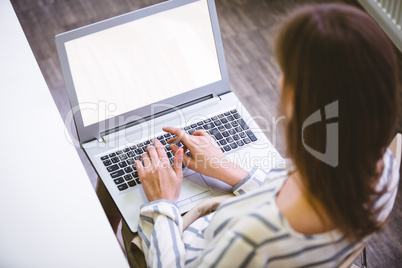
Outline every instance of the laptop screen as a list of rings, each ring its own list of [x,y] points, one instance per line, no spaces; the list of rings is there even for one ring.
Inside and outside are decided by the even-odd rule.
[[[207,2],[206,0],[201,0],[180,7],[158,13],[69,41],[65,43],[65,47],[74,85],[81,111],[84,127],[108,119],[111,115],[116,116],[136,109],[218,81],[222,79]],[[103,102],[109,109],[108,113],[101,113],[97,110],[80,107],[88,103],[97,104]]]

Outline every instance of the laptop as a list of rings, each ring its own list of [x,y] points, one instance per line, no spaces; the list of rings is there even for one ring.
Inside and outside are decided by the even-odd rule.
[[[133,161],[140,158],[155,137],[164,144],[168,157],[173,161],[174,155],[167,142],[172,136],[161,129],[166,126],[180,127],[189,134],[199,129],[207,131],[216,141],[228,158],[249,170],[255,165],[267,171],[271,168],[285,166],[284,161],[230,88],[214,0],[172,0],[76,29],[56,36],[56,44],[80,145],[109,192],[132,232],[137,232],[140,206],[147,201]],[[205,199],[230,192],[231,186],[185,168],[180,196],[177,203],[181,213],[184,213]]]

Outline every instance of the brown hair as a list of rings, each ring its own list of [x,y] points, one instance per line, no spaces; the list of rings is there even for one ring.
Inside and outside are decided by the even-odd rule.
[[[286,125],[287,152],[299,173],[310,200],[318,200],[336,226],[350,239],[359,239],[378,230],[381,224],[376,219],[378,211],[375,207],[375,202],[381,194],[375,191],[375,186],[381,174],[377,169],[377,161],[381,159],[386,148],[392,137],[397,117],[398,103],[398,83],[395,51],[386,35],[371,17],[357,8],[343,4],[323,4],[303,7],[293,13],[280,29],[276,41],[276,55],[283,74],[284,88],[282,95],[282,105],[292,90],[293,112]],[[327,126],[324,106],[336,102],[337,117],[330,119],[330,123],[338,123],[338,138],[336,142],[327,141]],[[314,156],[306,149],[306,145],[319,152],[325,152],[328,147],[335,146],[338,154],[336,164],[328,164]],[[311,125],[303,129],[303,124],[310,115],[321,110],[322,121]]]

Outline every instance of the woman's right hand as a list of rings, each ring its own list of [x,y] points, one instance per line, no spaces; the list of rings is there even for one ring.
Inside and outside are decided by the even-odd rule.
[[[176,137],[168,141],[173,152],[175,153],[180,147],[174,144],[180,142],[184,143],[184,152],[188,149],[190,151],[191,157],[185,154],[184,154],[183,161],[187,167],[199,173],[215,178],[233,186],[235,185],[248,175],[248,172],[236,164],[230,161],[223,153],[216,142],[208,133],[203,130],[199,130],[190,135],[180,128],[167,127],[162,129],[172,134],[176,135]]]

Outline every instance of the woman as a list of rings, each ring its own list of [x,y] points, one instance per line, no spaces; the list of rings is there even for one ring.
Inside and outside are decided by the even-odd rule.
[[[207,133],[199,130],[190,136],[180,129],[168,127],[163,129],[179,137],[171,142],[182,141],[193,157],[183,154],[183,149],[172,145],[175,156],[174,169],[169,166],[163,146],[156,139],[143,156],[143,162],[135,162],[145,192],[150,202],[142,206],[139,230],[147,263],[150,267],[262,267],[337,266],[349,253],[380,228],[389,214],[395,198],[399,176],[398,172],[393,169],[394,159],[386,148],[392,137],[398,108],[397,93],[397,68],[393,48],[385,35],[375,22],[365,13],[353,7],[340,4],[324,4],[304,7],[293,13],[280,30],[276,40],[276,56],[283,74],[280,82],[281,94],[280,107],[287,117],[286,134],[287,154],[294,166],[293,170],[272,171],[268,174],[258,169],[248,172],[232,163],[228,165],[225,157]],[[175,203],[178,197],[182,178],[181,162],[195,171],[220,180],[233,186],[234,197],[225,202],[213,213],[200,218],[183,231],[183,219]],[[307,118],[320,109],[326,110],[324,118],[330,119],[329,123],[338,123],[338,144],[327,144],[325,124],[315,124],[304,130],[303,125]],[[334,163],[329,164],[313,156],[307,146],[319,152],[324,152],[333,145],[338,153]],[[333,112],[324,109],[328,104],[336,105]]]

